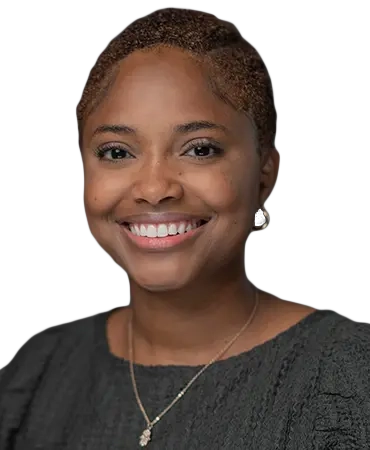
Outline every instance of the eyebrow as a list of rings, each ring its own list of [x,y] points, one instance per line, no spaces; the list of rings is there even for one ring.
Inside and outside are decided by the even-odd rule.
[[[193,132],[204,129],[213,129],[220,130],[226,133],[230,133],[229,129],[223,125],[208,121],[205,121],[193,121],[178,125],[173,128],[173,132],[178,133],[185,134]],[[97,127],[93,133],[93,136],[99,134],[111,132],[111,133],[122,134],[136,135],[137,133],[136,129],[123,124],[105,124]]]

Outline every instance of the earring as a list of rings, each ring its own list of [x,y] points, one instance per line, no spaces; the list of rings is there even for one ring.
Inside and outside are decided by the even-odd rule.
[[[270,216],[264,206],[263,205],[261,210],[260,208],[255,215],[255,219],[254,223],[253,230],[260,230],[265,229],[268,225],[270,221]]]
[[[271,215],[270,211],[266,208],[261,207],[261,212],[263,216],[265,219],[262,225],[259,226],[253,225],[253,230],[256,231],[266,231],[267,229],[271,224]]]

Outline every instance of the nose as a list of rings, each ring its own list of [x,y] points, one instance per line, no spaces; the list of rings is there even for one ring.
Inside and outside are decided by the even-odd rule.
[[[180,199],[183,194],[183,188],[179,180],[176,176],[177,171],[170,168],[166,162],[161,161],[157,161],[140,168],[132,187],[132,194],[135,201],[139,203],[146,202],[152,205],[156,205],[166,200]]]

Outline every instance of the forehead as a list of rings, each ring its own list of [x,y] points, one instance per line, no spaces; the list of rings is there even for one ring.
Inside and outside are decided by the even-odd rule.
[[[125,123],[148,134],[160,131],[164,133],[167,129],[172,129],[174,125],[195,120],[206,120],[220,123],[237,133],[249,133],[253,131],[249,119],[218,98],[211,88],[204,65],[181,49],[166,48],[148,51],[136,51],[120,62],[115,79],[105,97],[86,123],[87,133],[103,124]]]

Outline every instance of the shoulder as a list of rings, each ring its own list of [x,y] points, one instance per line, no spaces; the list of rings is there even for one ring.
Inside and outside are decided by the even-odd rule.
[[[69,350],[77,345],[92,342],[94,330],[94,321],[99,314],[98,314],[50,327],[39,332],[28,339],[16,353],[11,361],[4,367],[0,371],[0,391],[2,386],[2,382],[11,375],[14,376],[15,373],[26,369],[28,373],[45,368],[50,360],[55,356],[58,351]]]
[[[307,315],[293,326],[281,334],[285,339],[281,340],[283,351],[281,361],[281,365],[291,367],[291,374],[303,380],[310,378],[310,386],[323,392],[333,393],[337,390],[353,391],[357,393],[366,392],[370,387],[370,323],[356,322],[332,310],[318,310]]]
[[[35,365],[37,361],[44,364],[49,360],[57,349],[64,345],[73,344],[82,339],[86,340],[92,337],[93,327],[93,323],[97,315],[95,315],[50,327],[39,332],[31,337],[22,345],[8,365],[1,369],[2,379],[5,373],[11,370],[18,370],[24,367],[30,368],[29,364]]]
[[[59,380],[62,370],[64,376],[69,369],[78,372],[80,366],[93,348],[94,320],[98,315],[92,316],[48,328],[36,334],[26,341],[7,365],[0,370],[0,448],[8,448],[5,444],[10,437],[10,433],[15,432],[22,421],[36,392],[41,386],[45,386],[48,380],[55,384],[55,380]]]
[[[320,344],[321,349],[320,354],[319,370],[316,384],[315,409],[315,439],[328,446],[338,443],[349,446],[344,448],[351,448],[352,443],[356,442],[360,448],[365,448],[370,441],[370,324],[354,321],[343,316],[337,315],[340,319],[335,321],[335,326],[327,330],[322,336]]]
[[[340,379],[346,380],[345,384],[347,388],[355,393],[369,392],[370,386],[370,324],[354,321],[341,315],[334,328],[328,331],[322,340],[321,345],[321,362],[320,366],[322,371],[321,381],[322,385],[321,388],[331,390],[335,389],[334,383]]]

